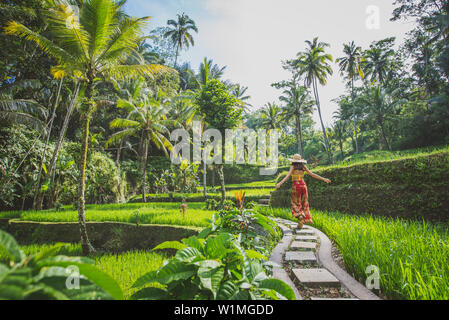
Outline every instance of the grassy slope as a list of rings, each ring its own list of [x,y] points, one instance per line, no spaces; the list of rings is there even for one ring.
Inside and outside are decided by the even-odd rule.
[[[213,212],[208,210],[204,210],[204,203],[188,203],[187,215],[184,218],[180,210],[180,203],[134,203],[132,204],[91,205],[86,206],[86,221],[98,221],[121,222],[135,223],[138,212],[140,224],[164,224],[184,226],[191,226],[204,227],[208,226],[208,221],[212,216]],[[0,218],[17,218],[26,221],[53,222],[73,222],[78,220],[78,213],[70,207],[66,207],[64,211],[46,210],[42,211],[6,212],[0,212]]]
[[[370,163],[386,161],[406,159],[413,158],[430,155],[442,152],[449,152],[449,146],[444,146],[442,147],[434,147],[415,149],[406,150],[400,151],[372,151],[363,153],[346,158],[346,161],[341,161],[336,163],[332,165],[322,166],[315,167],[315,170],[339,168],[346,167],[354,165]]]
[[[367,279],[366,268],[371,265],[377,266],[380,271],[381,292],[391,299],[441,299],[445,300],[449,299],[449,238],[448,225],[434,225],[423,222],[414,222],[397,219],[375,218],[368,216],[359,216],[343,214],[312,211],[314,226],[320,229],[336,242],[342,254],[348,270],[363,283]],[[265,209],[265,214],[291,219],[290,209]]]

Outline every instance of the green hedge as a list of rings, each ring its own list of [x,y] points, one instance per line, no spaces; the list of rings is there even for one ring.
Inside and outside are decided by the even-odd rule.
[[[86,222],[89,238],[95,248],[110,252],[119,252],[138,249],[141,250],[147,250],[152,248],[165,241],[177,241],[198,234],[201,228],[161,225],[138,225],[128,223],[106,222]],[[59,223],[39,222],[34,222],[10,220],[6,228],[3,223],[2,229],[14,236],[21,245],[38,244],[44,244],[60,242],[71,243],[78,243],[80,238],[79,227],[77,222],[63,222]]]
[[[321,169],[314,170],[315,173],[332,180],[330,186],[306,175],[306,181],[309,192],[309,201],[312,208],[319,210],[336,211],[359,214],[365,213],[378,215],[408,218],[422,218],[429,220],[447,221],[449,217],[449,152],[441,152],[441,153],[398,160],[362,164],[339,168]],[[281,188],[272,194],[271,203],[272,207],[290,207],[290,192],[291,184],[289,180]],[[278,176],[278,182],[285,177],[286,171]]]

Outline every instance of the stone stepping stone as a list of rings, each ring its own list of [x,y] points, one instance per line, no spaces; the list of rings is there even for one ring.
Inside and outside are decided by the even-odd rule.
[[[303,250],[309,251],[310,250],[315,251],[316,249],[316,243],[311,242],[299,241],[295,241],[291,243],[290,249]]]
[[[337,288],[341,287],[339,280],[326,269],[293,269],[292,271],[299,282],[304,285],[310,287],[337,287]]]
[[[306,235],[299,235],[295,237],[295,240],[302,241],[312,241],[316,242],[317,241],[317,237],[316,236]]]
[[[311,297],[310,300],[321,301],[329,301],[327,300],[331,301],[336,300],[334,301],[341,300],[358,300],[356,301],[360,300],[356,298],[325,298],[315,297]]]
[[[307,251],[303,252],[297,251],[287,251],[285,255],[285,261],[296,262],[296,263],[307,264],[312,264],[317,263],[317,259],[315,255],[312,251]]]
[[[269,204],[270,200],[271,199],[259,199],[259,204]]]
[[[313,230],[295,229],[295,233],[299,235],[315,235],[315,232]]]

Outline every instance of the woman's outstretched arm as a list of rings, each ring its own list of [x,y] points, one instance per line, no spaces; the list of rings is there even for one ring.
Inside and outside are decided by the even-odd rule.
[[[280,182],[276,185],[276,188],[279,189],[286,180],[289,179],[289,178],[291,175],[293,171],[293,168],[295,167],[291,166],[289,171],[286,177]]]
[[[307,174],[308,174],[312,177],[318,180],[320,180],[329,184],[330,182],[331,184],[331,180],[330,180],[326,178],[324,178],[312,172],[305,166],[304,167]]]

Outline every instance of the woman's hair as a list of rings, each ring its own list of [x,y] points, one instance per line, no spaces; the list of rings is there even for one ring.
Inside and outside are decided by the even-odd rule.
[[[305,168],[304,163],[292,163],[293,166],[295,170],[298,170],[305,171]]]

